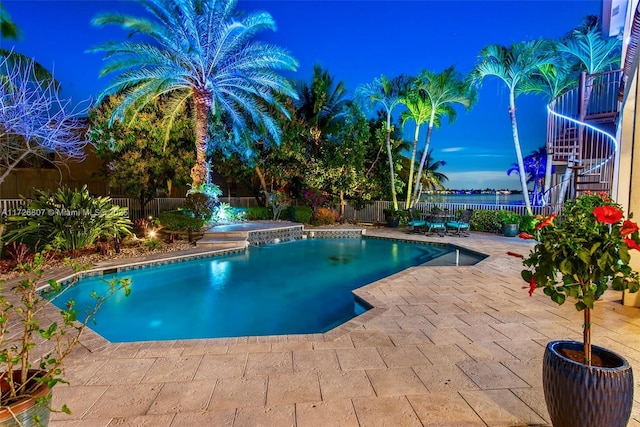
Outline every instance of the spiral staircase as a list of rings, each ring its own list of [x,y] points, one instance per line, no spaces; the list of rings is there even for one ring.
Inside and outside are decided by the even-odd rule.
[[[621,105],[621,93],[622,69],[608,72],[588,75],[583,72],[577,87],[554,99],[548,106],[548,122],[546,148],[552,162],[554,173],[550,176],[551,182],[546,198],[549,205],[560,204],[565,200],[576,197],[587,192],[600,192],[611,193],[614,179],[616,156],[618,149],[616,135]]]

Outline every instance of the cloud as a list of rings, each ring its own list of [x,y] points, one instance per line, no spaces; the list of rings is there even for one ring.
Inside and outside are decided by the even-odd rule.
[[[449,148],[444,148],[439,151],[447,153],[452,152],[457,152],[462,151],[466,148],[462,147],[447,147]]]

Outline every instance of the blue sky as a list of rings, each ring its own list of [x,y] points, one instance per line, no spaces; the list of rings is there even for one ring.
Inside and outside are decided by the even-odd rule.
[[[301,62],[298,71],[289,75],[295,79],[310,80],[314,63],[319,63],[338,79],[343,81],[350,92],[381,75],[416,74],[423,69],[439,72],[452,65],[465,75],[473,66],[481,49],[491,43],[509,44],[543,37],[558,38],[580,24],[586,15],[601,15],[601,0],[519,0],[497,1],[490,0],[336,1],[269,0],[247,1],[239,0],[239,9],[268,11],[279,26],[276,33],[263,33],[265,38],[288,49]],[[100,12],[118,12],[136,15],[145,13],[136,1],[67,0],[2,0],[5,6],[22,31],[21,41],[0,41],[2,47],[15,50],[32,57],[53,71],[63,87],[63,94],[76,102],[96,96],[108,81],[97,77],[103,64],[101,54],[86,54],[87,49],[107,41],[124,39],[127,34],[117,27],[98,29],[91,26],[90,19]],[[442,170],[449,178],[447,188],[520,188],[516,175],[509,177],[505,173],[515,161],[508,110],[508,91],[498,80],[485,80],[477,104],[469,113],[460,108],[457,120],[450,125],[446,122],[433,134],[431,143],[435,158],[447,161]],[[520,134],[524,155],[543,145],[546,125],[545,99],[539,96],[523,95],[516,100]],[[413,128],[406,128],[407,140],[412,138]],[[426,134],[426,128],[422,132],[421,145]]]

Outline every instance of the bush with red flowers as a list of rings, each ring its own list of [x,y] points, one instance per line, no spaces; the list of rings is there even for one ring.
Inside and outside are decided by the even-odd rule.
[[[640,250],[640,239],[637,224],[629,219],[624,219],[624,213],[620,205],[614,202],[604,193],[597,194],[586,194],[565,203],[561,215],[553,214],[546,218],[539,218],[532,236],[521,232],[521,238],[534,238],[538,242],[527,258],[523,257],[523,263],[527,268],[521,272],[522,277],[530,286],[530,296],[538,287],[557,304],[563,304],[568,297],[574,298],[577,311],[584,311],[584,332],[585,358],[588,362],[591,358],[590,329],[590,311],[598,297],[610,286],[615,290],[637,292],[640,286],[639,273],[630,267],[630,249]]]

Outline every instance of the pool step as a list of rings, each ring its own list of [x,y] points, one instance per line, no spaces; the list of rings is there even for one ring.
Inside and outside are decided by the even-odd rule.
[[[241,248],[248,246],[248,242],[247,240],[248,236],[247,232],[238,231],[224,232],[214,232],[208,231],[204,233],[204,237],[196,242],[196,246],[202,248],[220,249]]]

